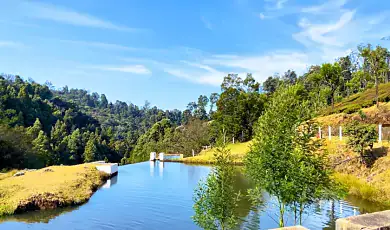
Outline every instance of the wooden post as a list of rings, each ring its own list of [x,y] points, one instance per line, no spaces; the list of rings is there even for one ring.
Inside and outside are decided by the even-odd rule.
[[[195,154],[193,148],[192,151],[192,156],[194,157]]]
[[[342,126],[339,126],[339,132],[340,142],[342,139]]]
[[[328,132],[329,140],[331,140],[331,126],[328,126]]]
[[[318,130],[319,138],[322,139],[322,134],[321,127],[319,127]]]
[[[235,142],[235,138],[233,136],[233,145]]]
[[[379,124],[379,125],[378,129],[379,127],[378,132],[378,142],[381,143],[382,141],[382,124]]]

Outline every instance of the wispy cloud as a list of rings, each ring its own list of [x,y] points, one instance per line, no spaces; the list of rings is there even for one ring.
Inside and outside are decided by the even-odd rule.
[[[89,27],[114,30],[135,32],[140,30],[138,29],[116,24],[111,22],[107,20],[102,19],[83,13],[78,12],[71,9],[59,6],[37,2],[21,1],[19,6],[21,10],[26,16],[39,19],[48,20],[71,25]]]
[[[211,24],[209,20],[207,20],[204,16],[200,16],[202,17],[200,18],[203,23],[205,27],[206,28],[210,30],[214,29],[213,28],[213,25]]]
[[[100,42],[93,41],[89,41],[71,40],[58,40],[61,42],[71,44],[86,46],[88,46],[105,49],[112,50],[134,51],[137,51],[141,49],[139,48],[131,47],[117,44]]]
[[[148,75],[152,73],[151,70],[150,70],[143,65],[124,65],[120,66],[92,66],[91,68],[100,70],[105,71],[112,71],[119,72],[136,74],[141,75]]]
[[[18,42],[10,41],[4,41],[0,40],[0,48],[20,48],[26,46],[23,44]]]
[[[335,10],[338,10],[346,4],[348,0],[329,0],[323,3],[324,4],[310,6],[302,8],[301,12],[306,13],[320,14],[329,13],[334,13]]]

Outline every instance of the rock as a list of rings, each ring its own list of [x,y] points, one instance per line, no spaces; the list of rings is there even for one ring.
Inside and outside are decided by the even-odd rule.
[[[13,175],[14,177],[21,176],[25,175],[25,172],[24,171],[20,171],[18,172]]]
[[[44,172],[54,172],[51,168],[47,168],[42,171]]]

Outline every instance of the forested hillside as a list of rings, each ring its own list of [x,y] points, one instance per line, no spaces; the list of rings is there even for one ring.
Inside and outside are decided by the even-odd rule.
[[[352,95],[367,91],[372,97],[368,103],[371,105],[380,101],[389,101],[388,92],[383,92],[389,87],[379,87],[380,84],[389,82],[390,78],[389,64],[390,54],[388,50],[379,46],[375,48],[369,45],[358,47],[357,51],[338,59],[334,62],[309,67],[307,72],[299,76],[292,70],[287,70],[284,74],[271,76],[261,85],[249,73],[244,79],[235,74],[229,74],[223,78],[220,92],[209,95],[200,95],[196,101],[189,103],[185,111],[176,110],[166,111],[153,107],[147,102],[142,107],[120,101],[110,102],[104,94],[92,93],[82,89],[57,89],[49,83],[42,85],[31,80],[27,81],[18,76],[4,74],[0,76],[0,169],[7,168],[41,167],[56,164],[75,164],[97,160],[103,160],[125,164],[145,160],[151,151],[181,153],[188,155],[200,152],[203,146],[214,145],[218,139],[224,142],[240,141],[244,142],[252,139],[257,121],[266,109],[275,91],[282,90],[288,85],[297,85],[299,96],[309,102],[315,114],[329,114],[340,111],[338,102],[343,101],[343,107],[348,106],[348,98],[356,98]],[[357,110],[367,105],[353,105]],[[358,100],[352,100],[356,104]]]

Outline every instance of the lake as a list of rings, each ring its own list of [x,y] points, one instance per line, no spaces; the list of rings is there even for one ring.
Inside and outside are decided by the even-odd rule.
[[[10,229],[14,230],[25,229],[113,229],[183,229],[187,230],[194,229],[200,229],[190,220],[193,213],[193,191],[200,179],[205,178],[210,171],[210,167],[156,161],[158,162],[146,162],[119,167],[118,175],[110,180],[91,197],[90,201],[81,206],[44,211],[39,211],[16,215],[0,219],[0,229]],[[323,202],[310,208],[305,215],[303,225],[311,229],[335,229],[335,219],[361,213],[372,212],[381,210],[379,206],[350,197],[346,200],[330,202]],[[260,207],[252,207],[251,203],[245,197],[241,199],[237,212],[241,218],[240,229],[265,229],[277,227],[278,211],[275,206],[274,199],[264,192],[263,196],[264,204]],[[245,195],[247,190],[251,185],[244,175],[237,169],[235,188]],[[289,214],[285,217],[288,225],[293,225],[293,216]]]

